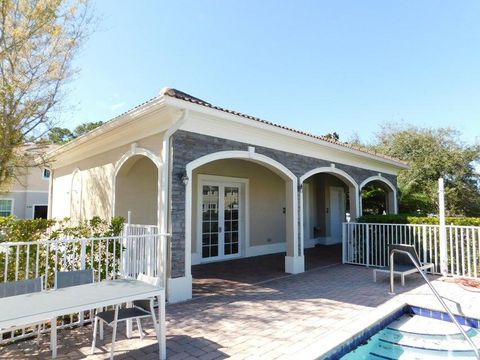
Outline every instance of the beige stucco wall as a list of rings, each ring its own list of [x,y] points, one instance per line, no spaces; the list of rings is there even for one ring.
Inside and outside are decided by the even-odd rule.
[[[52,218],[62,218],[68,216],[74,219],[89,219],[95,216],[99,216],[103,218],[110,218],[113,213],[112,205],[113,203],[113,182],[116,163],[127,153],[131,150],[132,144],[127,144],[119,147],[76,162],[62,167],[54,167],[53,174],[52,209],[51,214]],[[143,148],[149,150],[157,156],[161,157],[163,133],[160,133],[135,142],[138,148]],[[74,173],[81,178],[80,214],[70,213],[77,208],[71,204],[72,196],[72,182]],[[73,194],[75,199],[77,195]]]
[[[286,205],[285,194],[285,181],[273,172],[262,166],[249,161],[248,160],[221,160],[210,163],[200,167],[193,172],[192,227],[192,252],[196,252],[197,232],[198,179],[197,174],[203,174],[243,178],[249,180],[249,196],[248,200],[249,208],[246,213],[249,214],[249,228],[250,226],[249,238],[251,246],[272,244],[285,242],[286,238],[285,223],[285,214],[283,214],[283,209]]]
[[[131,213],[131,222],[135,224],[157,225],[158,197],[158,168],[151,160],[143,156],[135,156],[128,161],[134,164],[124,164],[117,175],[115,190],[116,194],[115,207],[115,215],[122,216],[127,219],[129,210]]]

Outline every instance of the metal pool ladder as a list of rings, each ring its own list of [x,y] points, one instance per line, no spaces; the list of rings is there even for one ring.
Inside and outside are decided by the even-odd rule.
[[[473,342],[458,322],[441,297],[437,291],[433,286],[419,266],[412,255],[408,251],[397,249],[392,249],[390,252],[390,294],[394,295],[394,256],[397,252],[408,256],[423,278],[432,291],[434,295],[448,314],[452,321],[460,331],[473,350],[476,356],[476,358],[480,360],[480,356],[479,352],[477,348]]]

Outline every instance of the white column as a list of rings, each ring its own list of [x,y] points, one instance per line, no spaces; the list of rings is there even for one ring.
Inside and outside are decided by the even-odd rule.
[[[439,178],[438,181],[439,206],[439,210],[440,240],[440,270],[443,276],[446,276],[448,272],[447,247],[446,233],[445,216],[445,211],[444,188],[444,182],[443,178]]]

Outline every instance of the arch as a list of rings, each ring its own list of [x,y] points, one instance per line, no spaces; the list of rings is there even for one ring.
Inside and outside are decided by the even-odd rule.
[[[259,164],[269,169],[286,181],[287,203],[287,222],[287,255],[285,259],[285,271],[291,273],[299,273],[304,271],[304,264],[303,251],[301,252],[298,242],[299,241],[298,230],[298,198],[297,194],[298,180],[294,173],[282,164],[268,156],[256,153],[254,147],[249,147],[248,151],[242,151],[238,150],[230,151],[221,151],[205,155],[186,164],[186,175],[189,180],[186,185],[185,200],[185,273],[187,277],[191,276],[191,252],[192,230],[192,196],[193,192],[191,179],[192,179],[193,170],[208,163],[219,160],[233,159],[237,159],[249,161]]]
[[[303,185],[304,181],[313,176],[317,174],[323,173],[333,175],[339,177],[347,183],[346,185],[349,187],[350,196],[354,195],[353,196],[350,201],[351,207],[353,207],[355,218],[360,216],[360,196],[359,187],[355,179],[346,172],[333,166],[328,167],[321,167],[315,168],[307,172],[299,178],[300,188],[301,189],[300,196],[300,230],[299,228],[300,233],[301,243],[304,244],[305,242],[304,223],[304,194]]]
[[[300,177],[300,184],[303,184],[304,181],[310,177],[316,174],[321,173],[331,173],[336,174],[348,180],[355,188],[358,192],[358,185],[356,181],[349,174],[342,170],[335,167],[320,167],[311,170],[306,173]]]
[[[248,160],[259,163],[273,171],[283,178],[287,177],[289,179],[297,183],[297,178],[287,167],[273,159],[261,154],[255,153],[253,148],[250,148],[249,151],[223,151],[210,154],[201,157],[188,163],[186,166],[187,175],[196,168],[208,163],[219,160],[228,159],[239,159]]]
[[[381,176],[375,175],[377,176],[372,176],[366,179],[359,185],[359,189],[362,190],[364,186],[370,182],[375,181],[379,181],[384,183],[388,186],[389,186],[392,191],[395,192],[396,192],[396,187],[387,179]]]
[[[152,161],[152,163],[156,166],[157,170],[157,226],[160,223],[161,209],[159,205],[161,198],[161,172],[163,164],[161,158],[149,150],[144,148],[138,147],[136,143],[131,145],[131,149],[124,154],[115,164],[112,180],[112,208],[111,210],[112,216],[115,216],[116,200],[116,187],[117,177],[120,171],[127,162],[134,157],[145,157]],[[131,166],[132,166],[136,163],[134,162]]]
[[[359,193],[361,194],[362,189],[369,183],[373,181],[378,181],[384,183],[391,190],[388,195],[389,204],[393,204],[390,207],[389,212],[394,214],[398,214],[398,211],[397,188],[387,179],[379,174],[379,175],[369,177],[362,182],[359,187]],[[360,198],[360,213],[363,213],[362,202]]]

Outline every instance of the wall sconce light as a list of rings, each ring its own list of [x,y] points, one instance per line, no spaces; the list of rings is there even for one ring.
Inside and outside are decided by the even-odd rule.
[[[189,177],[187,176],[186,172],[185,172],[178,174],[179,179],[181,180],[184,185],[187,185],[189,181]]]
[[[350,213],[347,212],[346,215],[346,220],[349,224],[351,220],[351,216]]]

